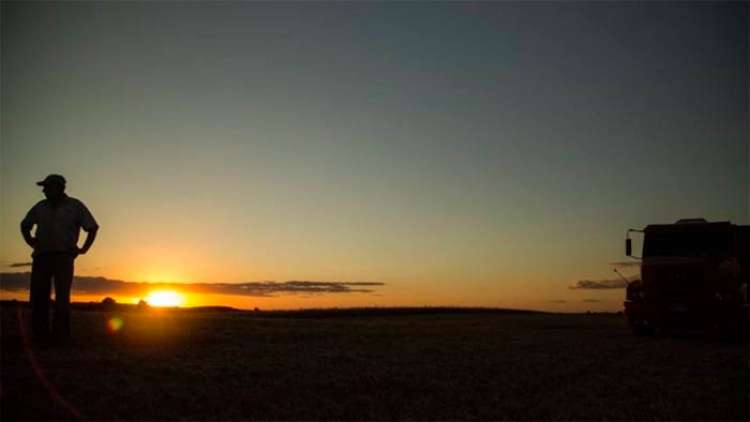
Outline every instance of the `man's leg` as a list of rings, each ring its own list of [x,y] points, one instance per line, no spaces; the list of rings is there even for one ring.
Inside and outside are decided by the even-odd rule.
[[[71,333],[70,326],[70,294],[74,270],[74,257],[67,255],[57,255],[54,273],[55,283],[55,303],[54,326],[55,339],[65,342],[69,341]]]
[[[30,288],[30,300],[32,312],[32,333],[35,340],[46,340],[49,336],[50,332],[49,327],[49,307],[52,272],[48,256],[38,256],[33,259]]]

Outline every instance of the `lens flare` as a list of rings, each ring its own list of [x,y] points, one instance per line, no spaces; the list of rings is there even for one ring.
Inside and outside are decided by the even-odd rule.
[[[107,322],[107,331],[111,334],[113,334],[121,330],[124,324],[124,320],[120,317],[111,317]]]

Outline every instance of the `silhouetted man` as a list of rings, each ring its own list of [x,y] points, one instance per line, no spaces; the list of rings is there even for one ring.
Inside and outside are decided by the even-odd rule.
[[[32,332],[35,340],[45,342],[50,338],[49,313],[51,281],[54,278],[55,292],[54,337],[64,344],[70,341],[70,293],[74,270],[74,260],[80,254],[85,254],[93,243],[99,226],[90,212],[82,202],[65,194],[66,181],[62,175],[52,174],[36,184],[43,187],[43,192],[47,199],[41,201],[31,208],[21,223],[21,232],[27,244],[33,248],[33,260],[31,277],[30,296],[32,311]],[[83,246],[78,248],[79,235],[81,227],[88,233]],[[36,224],[36,231],[32,238],[31,230]]]

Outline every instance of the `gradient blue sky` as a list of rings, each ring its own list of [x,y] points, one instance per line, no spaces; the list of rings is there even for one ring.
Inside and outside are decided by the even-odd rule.
[[[748,3],[488,2],[407,3],[103,2],[50,3],[2,2],[2,206],[0,210],[0,259],[4,265],[29,260],[29,252],[18,232],[18,221],[42,195],[34,182],[55,171],[69,178],[69,194],[87,203],[102,226],[97,245],[78,261],[77,273],[141,281],[232,282],[263,280],[341,280],[386,282],[381,294],[311,299],[299,306],[363,304],[446,304],[528,307],[560,310],[619,309],[625,292],[569,290],[577,280],[613,278],[610,262],[623,260],[624,230],[693,216],[748,224]]]

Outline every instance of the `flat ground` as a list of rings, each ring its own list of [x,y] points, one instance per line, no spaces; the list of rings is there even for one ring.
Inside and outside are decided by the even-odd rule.
[[[25,347],[17,316],[28,323],[28,309],[5,305],[2,310],[2,382],[0,394],[2,420],[71,419],[77,413],[83,419],[106,420],[239,419],[312,420],[316,419],[567,420],[746,420],[748,416],[748,344],[726,343],[697,336],[634,338],[619,315],[593,315],[453,313],[351,316],[344,314],[322,318],[291,314],[272,317],[251,313],[211,312],[133,312],[73,311],[74,343],[68,349]],[[107,320],[121,316],[124,325],[112,334],[107,330]]]

